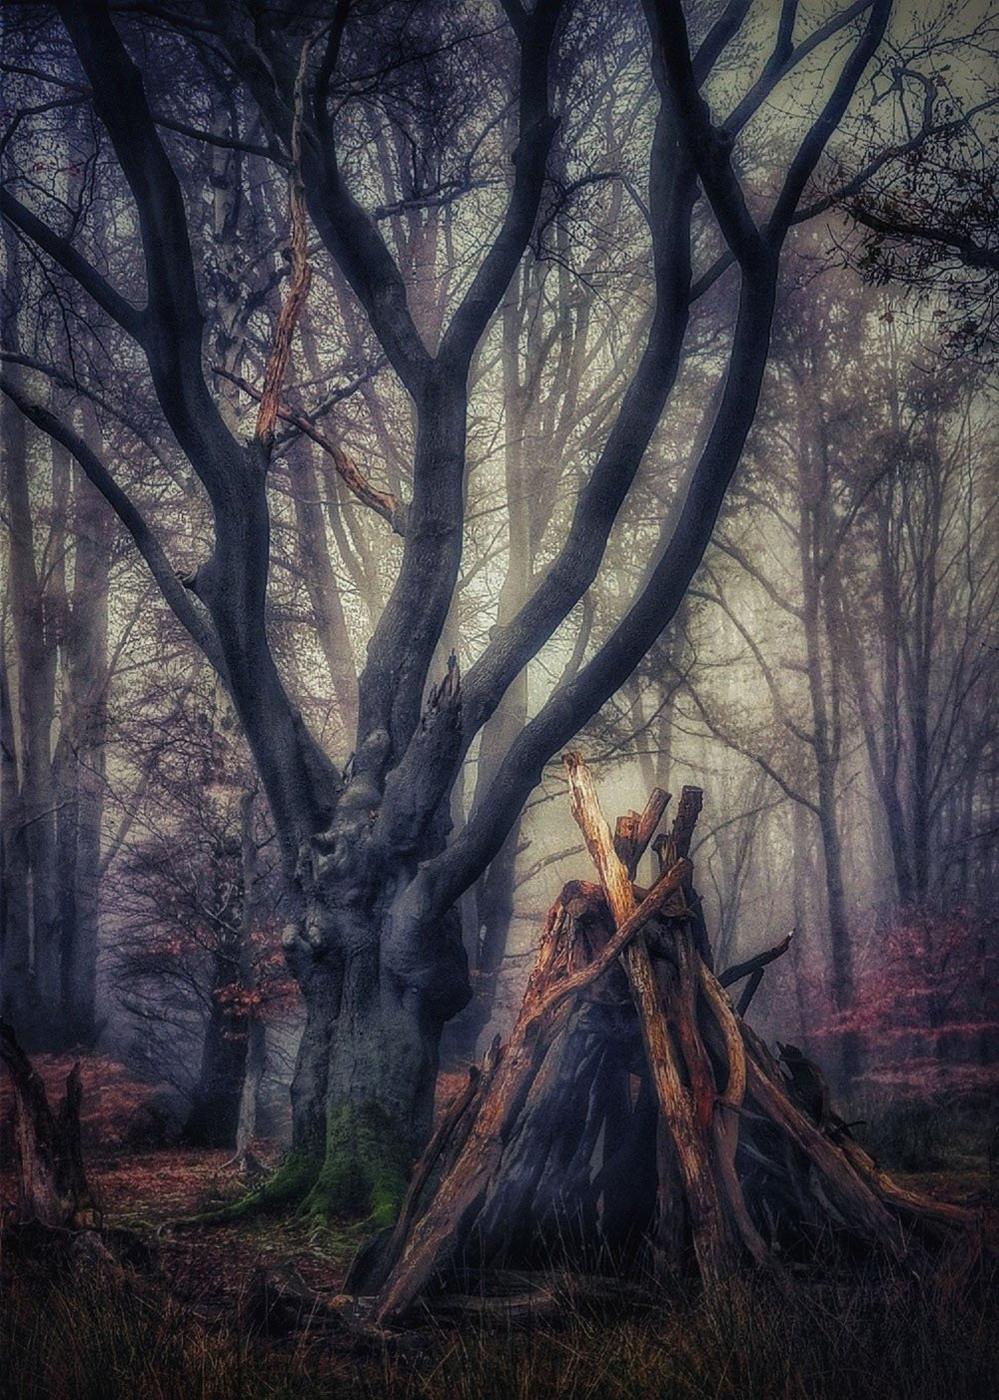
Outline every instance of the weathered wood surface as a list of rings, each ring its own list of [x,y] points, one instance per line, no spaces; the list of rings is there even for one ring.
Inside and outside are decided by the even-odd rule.
[[[476,1302],[465,1292],[442,1303],[430,1295],[498,1257],[532,1259],[554,1240],[580,1268],[632,1258],[637,1244],[661,1276],[694,1270],[709,1287],[746,1261],[772,1270],[785,1244],[831,1233],[898,1256],[906,1247],[906,1229],[946,1237],[975,1218],[969,1212],[920,1197],[891,1181],[830,1114],[818,1113],[733,1006],[723,984],[759,977],[791,939],[715,977],[688,856],[703,793],[684,787],[669,834],[652,840],[670,799],[661,789],[610,828],[602,813],[591,775],[578,755],[567,756],[570,803],[601,884],[567,884],[549,914],[516,1024],[506,1044],[494,1049],[452,1103],[415,1173],[398,1223],[352,1271],[350,1282],[376,1293],[372,1308],[379,1326],[395,1324],[419,1301],[458,1315],[528,1315],[551,1306],[551,1292]],[[645,895],[633,884],[639,859],[652,841],[663,865],[659,878]]]
[[[470,1118],[467,1134],[454,1160],[443,1173],[428,1208],[408,1225],[388,1263],[392,1271],[379,1297],[379,1319],[400,1315],[462,1248],[483,1207],[506,1142],[544,1060],[547,1048],[568,1019],[574,999],[606,972],[644,925],[678,892],[689,873],[689,862],[681,861],[662,874],[641,904],[633,908],[600,953],[584,966],[572,973],[572,921],[563,903],[557,903],[550,914],[517,1021],[506,1045],[499,1050],[487,1093],[483,1094]],[[417,1168],[418,1175],[431,1170],[427,1153]]]
[[[9,1024],[0,1021],[0,1058],[10,1076],[14,1092],[15,1138],[18,1161],[18,1213],[24,1220],[33,1220],[50,1227],[75,1229],[93,1224],[98,1211],[86,1178],[82,1155],[79,1117],[82,1094],[79,1064],[75,1064],[66,1079],[65,1099],[56,1114],[50,1107],[42,1079],[34,1069]]]
[[[704,1095],[710,1092],[703,1080],[704,1067],[699,1064],[694,1067],[693,1092],[685,1087],[661,1003],[659,986],[644,939],[636,937],[624,951],[623,959],[637,1009],[650,1072],[663,1118],[669,1132],[683,1181],[695,1252],[704,1278],[715,1282],[729,1271],[733,1262],[731,1243],[710,1164],[705,1137]],[[635,896],[628,873],[615,851],[610,830],[602,814],[590,771],[575,753],[566,757],[571,809],[599,874],[617,926],[624,924],[635,912]],[[684,819],[677,843],[689,846],[690,832],[686,829],[694,803],[681,801],[674,828]],[[659,1214],[675,1209],[675,1197],[668,1182],[661,1182]]]

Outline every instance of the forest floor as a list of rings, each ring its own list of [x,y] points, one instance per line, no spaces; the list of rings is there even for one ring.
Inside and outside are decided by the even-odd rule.
[[[116,1140],[115,1112],[132,1102],[106,1063],[89,1077],[112,1085],[98,1114],[92,1100],[87,1167],[108,1225],[128,1227],[149,1243],[155,1263],[138,1287],[112,1273],[40,1270],[6,1258],[0,1241],[0,1397],[96,1400],[267,1397],[402,1397],[423,1400],[558,1397],[754,1400],[971,1400],[993,1394],[999,1367],[999,1296],[994,1269],[969,1269],[956,1257],[925,1278],[895,1270],[805,1279],[788,1289],[758,1279],[735,1283],[715,1298],[671,1299],[641,1314],[598,1316],[568,1305],[558,1319],[532,1323],[429,1325],[384,1342],[356,1343],[323,1319],[259,1326],[253,1303],[262,1277],[298,1280],[320,1298],[335,1297],[364,1227],[316,1226],[296,1216],[244,1218],[234,1225],[176,1225],[246,1192],[223,1152],[183,1149],[126,1152]],[[897,1172],[901,1180],[946,1199],[981,1207],[992,1243],[999,1242],[999,1202],[984,1159],[951,1136],[957,1149],[946,1163],[938,1147],[925,1153],[933,1169]],[[0,1175],[0,1200],[10,1202],[14,1179],[8,1165]],[[262,1143],[259,1155],[273,1163],[279,1154],[276,1144]]]

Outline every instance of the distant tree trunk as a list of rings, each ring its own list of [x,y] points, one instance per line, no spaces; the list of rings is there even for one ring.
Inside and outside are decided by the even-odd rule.
[[[244,1075],[239,1107],[235,1143],[235,1157],[237,1162],[244,1163],[249,1149],[257,1130],[259,1099],[263,1077],[267,1064],[266,1029],[262,1019],[255,1015],[250,1018],[247,1033],[247,1046]]]
[[[239,970],[241,986],[247,997],[246,1049],[235,1139],[235,1160],[242,1166],[248,1166],[248,1151],[257,1128],[258,1099],[267,1059],[267,1039],[254,956],[253,936],[256,925],[259,853],[254,826],[254,807],[257,791],[255,787],[244,791],[240,801],[242,901],[240,926]]]
[[[843,1012],[852,1005],[854,994],[853,952],[845,898],[841,841],[837,809],[837,781],[841,744],[839,698],[838,657],[832,649],[823,647],[823,632],[829,637],[829,597],[825,582],[829,536],[833,525],[828,513],[830,489],[826,425],[811,403],[802,410],[807,427],[802,433],[803,448],[798,459],[801,520],[799,542],[803,603],[802,616],[812,720],[812,743],[816,772],[816,807],[822,842],[832,973],[832,987],[836,1011]],[[852,1064],[855,1057],[852,1049],[847,1055]]]
[[[809,813],[801,803],[791,803],[792,840],[792,903],[795,934],[791,947],[795,1000],[799,1018],[802,1041],[806,1046],[814,1028],[811,1024],[811,1014],[806,994],[805,979],[806,960],[803,953],[806,937],[812,928],[810,897],[814,869],[809,834]]]
[[[14,723],[8,679],[6,626],[0,625],[0,1016],[9,1022],[19,1037],[29,1034],[33,1007],[30,992],[30,918],[27,887],[28,865],[24,824],[22,819],[14,739]]]
[[[853,954],[846,903],[842,864],[842,847],[838,824],[834,786],[829,775],[820,772],[819,789],[819,827],[821,832],[828,922],[832,963],[832,985],[836,1011],[846,1011],[852,1004],[854,989]]]
[[[23,1028],[29,1048],[48,1047],[61,1042],[61,980],[55,809],[51,745],[54,708],[56,653],[35,558],[35,540],[28,484],[27,436],[23,419],[7,401],[3,406],[4,478],[9,536],[9,596],[17,662],[18,726],[20,737],[20,815],[27,859],[27,898],[31,936],[31,982],[35,1008],[30,1026]]]
[[[109,661],[108,654],[108,588],[114,517],[90,483],[77,473],[73,495],[74,577],[63,626],[64,686],[61,721],[60,806],[58,826],[60,843],[62,992],[67,1041],[92,1047],[97,1035],[96,997],[99,938],[99,890],[105,782],[105,743],[108,718]],[[92,442],[98,431],[93,410],[84,410],[86,437]]]
[[[217,965],[215,982],[211,994],[211,1007],[204,1037],[199,1073],[191,1110],[185,1123],[184,1138],[193,1145],[207,1147],[231,1147],[235,1145],[246,1070],[248,1030],[246,1012],[231,1010],[224,996],[231,985],[232,973],[227,963]]]
[[[901,610],[899,587],[891,543],[892,522],[890,500],[884,493],[879,493],[876,509],[876,521],[879,565],[880,621],[883,639],[881,707],[885,731],[882,743],[882,758],[876,770],[892,852],[899,901],[904,906],[910,904],[916,893],[911,851],[910,830],[899,788],[901,745],[901,657],[905,625]],[[869,750],[874,741],[874,726],[865,720]]]

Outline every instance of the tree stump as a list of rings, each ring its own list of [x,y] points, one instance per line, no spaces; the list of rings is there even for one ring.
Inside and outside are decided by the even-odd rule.
[[[79,1117],[82,1094],[79,1063],[75,1064],[67,1077],[64,1100],[56,1113],[51,1110],[43,1082],[19,1044],[11,1026],[0,1021],[0,1058],[10,1075],[14,1091],[15,1136],[18,1164],[18,1216],[23,1220],[58,1229],[90,1228],[99,1214],[86,1178],[82,1155]]]
[[[687,855],[701,803],[700,789],[684,789],[671,830],[654,843],[664,869],[649,892],[633,885],[635,871],[669,800],[657,789],[643,811],[621,819],[612,837],[584,762],[573,754],[566,758],[572,808],[601,882],[567,884],[549,914],[517,1021],[505,1045],[495,1045],[455,1099],[414,1172],[399,1220],[356,1258],[346,1281],[348,1293],[371,1295],[378,1324],[397,1324],[422,1298],[469,1293],[468,1283],[498,1268],[557,1268],[630,1277],[640,1268],[661,1281],[693,1277],[709,1288],[745,1264],[774,1270],[828,1249],[900,1254],[916,1241],[946,1238],[973,1222],[971,1213],[904,1190],[883,1173],[834,1117],[816,1115],[781,1066],[734,1008],[725,987],[758,976],[790,942],[716,977]]]

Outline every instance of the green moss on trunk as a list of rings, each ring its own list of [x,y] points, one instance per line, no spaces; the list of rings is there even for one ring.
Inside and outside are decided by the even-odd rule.
[[[302,1204],[302,1212],[321,1217],[366,1218],[378,1228],[394,1222],[405,1191],[407,1154],[387,1115],[373,1104],[360,1109],[340,1105],[328,1111],[324,1160]]]
[[[325,1150],[322,1156],[313,1151],[295,1150],[265,1182],[233,1203],[175,1223],[195,1225],[222,1224],[266,1214],[294,1211],[324,1220],[362,1221],[377,1228],[394,1223],[406,1188],[407,1154],[387,1115],[374,1105],[360,1109],[340,1106],[328,1112]]]

